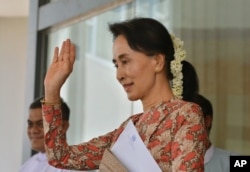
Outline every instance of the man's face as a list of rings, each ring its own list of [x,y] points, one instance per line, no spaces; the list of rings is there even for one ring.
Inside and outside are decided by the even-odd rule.
[[[205,118],[205,124],[208,135],[210,135],[210,133],[212,126],[212,122],[213,120],[211,115],[206,115]]]
[[[44,134],[43,125],[42,112],[41,108],[37,108],[35,109],[30,109],[29,112],[29,116],[27,121],[28,125],[27,129],[27,133],[31,143],[32,149],[39,152],[45,152],[44,143]]]

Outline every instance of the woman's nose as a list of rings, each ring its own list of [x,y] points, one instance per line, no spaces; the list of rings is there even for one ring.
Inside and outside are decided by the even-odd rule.
[[[124,81],[125,75],[124,69],[117,67],[116,76],[117,79],[120,83],[123,79]]]

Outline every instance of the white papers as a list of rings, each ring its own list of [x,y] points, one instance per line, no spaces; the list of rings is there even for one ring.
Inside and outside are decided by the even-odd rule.
[[[116,142],[111,149],[111,150],[115,156],[119,159],[122,164],[124,164],[128,171],[133,172],[161,172],[161,170],[149,151],[146,147],[139,135],[132,121],[130,120],[124,130],[121,134]]]

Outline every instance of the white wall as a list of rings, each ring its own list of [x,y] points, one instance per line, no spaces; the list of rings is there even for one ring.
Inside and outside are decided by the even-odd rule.
[[[1,117],[0,124],[0,169],[1,172],[16,172],[20,166],[22,162],[22,154],[23,134],[26,127],[25,124],[26,114],[24,114],[25,110],[24,104],[25,98],[25,90],[27,50],[28,18],[25,17],[21,18],[0,18],[0,119]]]

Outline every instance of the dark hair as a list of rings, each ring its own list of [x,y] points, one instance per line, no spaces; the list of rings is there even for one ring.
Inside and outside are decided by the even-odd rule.
[[[61,103],[62,117],[63,120],[69,120],[70,112],[70,110],[68,106],[63,100],[64,99],[61,99]],[[37,98],[30,104],[29,109],[31,109],[42,108],[41,99],[42,101],[43,97],[39,97]]]
[[[183,61],[182,62],[183,83],[183,94],[182,96],[184,101],[189,101],[193,102],[196,98],[198,96],[199,88],[199,81],[198,76],[194,67],[191,63],[185,60]]]
[[[195,103],[199,105],[201,108],[204,116],[209,116],[213,117],[213,108],[211,103],[208,99],[203,96],[199,94],[198,93],[197,99],[196,97]]]
[[[121,22],[110,24],[109,25],[109,29],[113,35],[114,39],[120,35],[123,35],[126,39],[130,48],[136,51],[141,52],[149,56],[151,56],[157,54],[161,54],[165,55],[165,67],[168,79],[172,80],[173,76],[170,70],[170,62],[175,59],[174,58],[174,48],[171,36],[165,26],[156,20],[149,18],[133,18],[135,19],[128,20]]]

